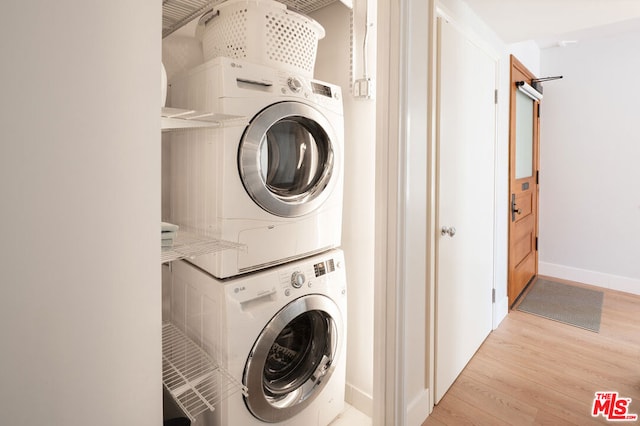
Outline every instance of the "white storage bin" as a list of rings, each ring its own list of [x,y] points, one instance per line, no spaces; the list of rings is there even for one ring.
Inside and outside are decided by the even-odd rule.
[[[315,20],[292,11],[287,10],[284,4],[270,0],[227,0],[203,16],[200,21],[204,61],[221,56],[248,61],[294,72],[312,78],[315,63],[318,40],[323,38],[325,34],[323,27]]]

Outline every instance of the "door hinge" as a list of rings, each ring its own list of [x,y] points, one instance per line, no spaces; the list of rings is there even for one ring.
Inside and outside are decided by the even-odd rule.
[[[542,104],[538,103],[537,114],[537,118],[540,118],[540,115],[541,105]]]
[[[494,91],[494,102],[497,106],[498,102],[498,91],[496,88]]]
[[[496,288],[492,289],[492,303],[495,303],[496,299],[495,301],[496,298],[495,289]]]
[[[536,185],[540,184],[539,183],[539,170],[536,170]]]
[[[538,237],[536,237],[535,240],[535,250],[538,251]]]

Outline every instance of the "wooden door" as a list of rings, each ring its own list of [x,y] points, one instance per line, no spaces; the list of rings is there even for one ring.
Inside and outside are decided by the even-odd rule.
[[[438,22],[438,74],[437,203],[437,224],[439,232],[436,239],[435,354],[435,403],[440,400],[491,331],[492,317],[494,210],[496,116],[495,93],[498,62],[452,24],[439,17]]]
[[[511,56],[510,123],[510,162],[509,173],[510,187],[508,285],[508,298],[510,307],[514,304],[524,289],[537,275],[538,261],[537,243],[539,172],[539,120],[540,102],[532,99],[519,90],[516,83],[523,81],[529,84],[535,76],[513,56]]]

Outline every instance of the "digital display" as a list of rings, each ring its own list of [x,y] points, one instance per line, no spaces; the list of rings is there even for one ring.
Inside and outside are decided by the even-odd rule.
[[[327,272],[334,272],[335,270],[334,260],[332,259],[330,259],[326,262]]]
[[[326,268],[324,262],[322,262],[314,265],[314,270],[316,278],[326,274]]]
[[[314,265],[314,268],[315,276],[318,277],[322,276],[328,273],[334,272],[335,271],[335,267],[334,260],[330,259],[325,262],[318,263]]]
[[[318,94],[329,97],[333,97],[332,94],[331,88],[328,86],[323,85],[315,82],[311,82],[312,89],[313,93]]]

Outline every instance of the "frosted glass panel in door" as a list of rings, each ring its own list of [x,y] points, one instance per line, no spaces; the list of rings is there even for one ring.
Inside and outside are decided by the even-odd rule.
[[[533,128],[534,120],[533,116],[534,106],[534,101],[530,98],[518,90],[516,90],[516,140],[515,179],[531,177],[533,173]]]

